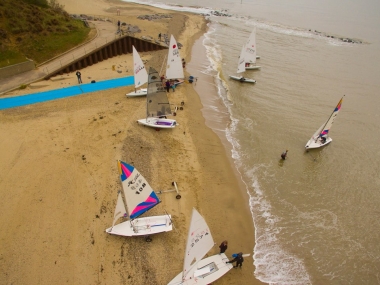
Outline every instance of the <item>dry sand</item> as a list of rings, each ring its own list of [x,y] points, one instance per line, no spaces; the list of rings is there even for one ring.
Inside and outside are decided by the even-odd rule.
[[[254,230],[248,206],[248,196],[239,184],[225,149],[217,135],[206,126],[201,113],[202,105],[191,84],[185,83],[169,94],[169,101],[178,106],[184,101],[184,110],[178,111],[176,118],[179,124],[175,129],[158,131],[137,124],[136,120],[145,117],[145,98],[126,98],[124,94],[131,91],[133,87],[120,88],[7,110],[0,111],[0,196],[1,217],[0,252],[0,284],[166,284],[182,270],[184,253],[191,211],[194,206],[205,218],[218,245],[224,239],[229,240],[228,256],[239,251],[252,254],[254,243]],[[112,224],[113,212],[120,184],[116,163],[118,159],[134,165],[156,190],[172,189],[172,180],[177,182],[183,199],[177,200],[174,192],[160,194],[161,204],[151,210],[151,214],[163,214],[165,210],[172,215],[175,229],[171,232],[154,235],[151,244],[139,237],[131,238],[110,235],[104,232]],[[206,22],[201,16],[162,10],[145,6],[114,1],[94,0],[89,1],[61,0],[69,13],[104,15],[139,26],[143,30],[141,34],[156,37],[159,32],[173,34],[183,45],[180,55],[189,61],[192,44],[206,29]],[[129,54],[113,58],[81,70],[84,82],[132,75],[132,56]],[[213,284],[261,284],[254,276],[253,259],[245,258],[243,269],[232,270]],[[16,95],[76,85],[76,78],[73,72],[35,84],[25,90],[11,92]],[[141,53],[146,65],[160,70],[166,51]],[[151,22],[138,20],[137,15],[169,12],[174,18]],[[218,253],[217,245],[208,254]],[[121,73],[111,69],[114,64]],[[118,8],[122,15],[115,15]]]

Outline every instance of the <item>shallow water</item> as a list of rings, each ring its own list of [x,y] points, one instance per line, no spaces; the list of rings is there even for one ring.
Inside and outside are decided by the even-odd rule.
[[[380,36],[377,30],[380,24],[376,11],[380,8],[378,2],[368,0],[355,3],[338,0],[328,1],[212,1],[206,4],[216,10],[227,9],[232,17],[211,17],[209,32],[196,43],[187,71],[199,78],[195,85],[202,99],[207,124],[221,136],[228,139],[232,145],[231,154],[251,197],[250,202],[256,233],[256,245],[254,250],[255,276],[263,281],[274,284],[380,284],[379,206],[380,200],[380,147],[379,112]],[[256,43],[261,71],[245,71],[244,76],[257,79],[255,86],[228,80],[228,75],[235,74],[240,50],[252,30],[253,25],[257,28]],[[332,143],[320,149],[305,152],[304,146],[311,136],[328,118],[343,94],[343,104],[331,130]],[[183,10],[207,12],[206,8],[198,9],[185,6],[202,6],[202,2],[177,0]],[[363,44],[346,43],[335,37],[359,39]],[[283,162],[279,156],[285,149],[289,150],[288,158]],[[171,1],[164,1],[161,7],[167,8]]]

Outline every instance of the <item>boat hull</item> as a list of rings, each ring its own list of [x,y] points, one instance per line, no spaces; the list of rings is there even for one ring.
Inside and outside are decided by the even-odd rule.
[[[185,80],[181,79],[177,79],[174,81],[174,85],[177,86],[185,82]]]
[[[116,235],[125,236],[145,236],[163,232],[167,232],[172,230],[171,215],[163,215],[161,216],[155,216],[139,218],[133,220],[133,221],[129,220],[116,225],[110,228],[106,229],[107,233]]]
[[[151,127],[156,128],[175,128],[177,124],[176,120],[161,118],[148,118],[144,119],[141,119],[137,121],[140,124]]]
[[[245,78],[245,80],[241,80],[242,77],[240,76],[236,76],[230,75],[229,77],[234,80],[236,80],[243,83],[256,83],[256,80],[252,79]]]
[[[129,93],[127,94],[125,95],[128,97],[133,97],[146,96],[147,94],[147,88],[143,88]]]
[[[233,266],[231,263],[225,264],[229,260],[224,253],[221,254],[213,255],[198,262],[197,265],[192,268],[187,275],[186,280],[182,280],[182,272],[167,284],[170,285],[179,285],[181,284],[186,285],[190,285],[194,284],[199,285],[205,285],[210,284],[216,280],[220,278],[233,268]]]
[[[316,142],[315,139],[316,138],[311,138],[307,143],[305,147],[306,150],[311,149],[319,148],[324,146],[330,143],[333,140],[329,137],[325,140],[327,141],[323,143],[319,137]]]
[[[245,69],[248,70],[257,70],[261,68],[261,66],[252,65],[250,66],[246,66]]]

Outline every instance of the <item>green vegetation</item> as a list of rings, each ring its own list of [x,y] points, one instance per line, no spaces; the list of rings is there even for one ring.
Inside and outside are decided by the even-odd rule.
[[[27,58],[34,60],[38,64],[52,58],[78,45],[86,40],[90,31],[81,20],[71,18],[68,13],[64,11],[64,6],[53,0],[20,0],[16,1],[12,0],[0,0],[0,68],[6,66],[26,61]]]

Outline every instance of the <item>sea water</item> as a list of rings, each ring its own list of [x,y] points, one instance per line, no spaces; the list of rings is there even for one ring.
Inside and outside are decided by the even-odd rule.
[[[262,281],[274,284],[380,284],[380,98],[379,94],[380,86],[380,2],[373,0],[353,1],[331,0],[238,0],[222,1],[167,0],[159,2],[133,1],[163,8],[209,14],[210,22],[208,32],[196,42],[196,52],[187,66],[187,71],[198,78],[195,89],[204,91],[200,94],[204,107],[203,112],[209,126],[222,137],[229,140],[232,158],[250,197],[249,203],[256,232],[256,242],[254,250],[255,276]],[[228,79],[230,75],[236,75],[239,54],[254,26],[257,30],[256,41],[259,71],[245,71],[244,77],[256,79],[257,84],[246,84]],[[330,132],[332,143],[320,149],[305,152],[305,145],[312,135],[328,118],[339,101],[344,95],[343,104]],[[219,17],[211,15],[210,11],[218,11],[231,15]],[[285,149],[289,149],[288,158],[284,161],[279,157]],[[357,43],[348,43],[349,38]]]

